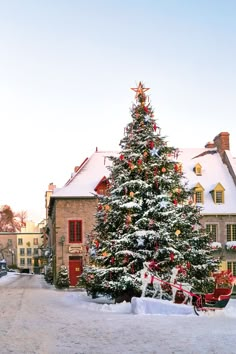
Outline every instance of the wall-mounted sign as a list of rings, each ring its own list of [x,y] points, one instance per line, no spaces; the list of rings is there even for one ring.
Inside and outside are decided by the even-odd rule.
[[[69,253],[78,254],[82,254],[83,252],[83,246],[69,246]]]

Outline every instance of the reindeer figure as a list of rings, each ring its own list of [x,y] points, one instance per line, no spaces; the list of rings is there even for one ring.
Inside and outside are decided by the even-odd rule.
[[[162,291],[161,282],[158,278],[154,276],[150,270],[150,263],[148,262],[144,262],[143,265],[143,269],[140,271],[142,283],[142,297],[145,297],[147,286],[150,284],[152,284],[154,289],[153,298],[157,296],[158,292],[159,294],[159,298],[162,299]]]
[[[180,270],[176,267],[175,266],[172,270],[172,274],[170,279],[170,283],[176,285],[176,287],[171,285],[172,291],[172,302],[175,302],[176,292],[179,290],[183,290],[184,299],[183,303],[186,304],[189,300],[190,305],[192,305],[192,296],[191,296],[186,292],[190,292],[192,288],[192,287],[190,284],[186,283],[178,283],[176,279],[179,271]]]

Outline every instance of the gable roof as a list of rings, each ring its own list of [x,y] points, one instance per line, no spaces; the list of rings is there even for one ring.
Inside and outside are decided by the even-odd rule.
[[[83,163],[71,177],[63,187],[59,189],[55,189],[52,194],[51,198],[82,197],[93,197],[96,193],[95,189],[103,177],[108,177],[110,172],[109,173],[108,166],[112,165],[108,156],[113,156],[119,153],[112,151],[105,151],[101,152],[97,151],[89,158],[85,159]]]

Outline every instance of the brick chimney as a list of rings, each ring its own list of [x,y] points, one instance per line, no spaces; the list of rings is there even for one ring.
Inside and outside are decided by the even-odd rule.
[[[51,182],[48,186],[48,191],[53,191],[56,187],[57,186],[52,183]]]
[[[227,132],[221,132],[221,133],[217,135],[214,139],[214,143],[217,148],[218,151],[223,158],[224,151],[226,150],[230,150],[229,141],[229,133]]]

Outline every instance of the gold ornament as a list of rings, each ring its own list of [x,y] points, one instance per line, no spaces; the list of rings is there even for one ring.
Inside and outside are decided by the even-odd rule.
[[[176,230],[175,235],[178,236],[180,235],[181,231],[180,230]]]
[[[105,211],[108,211],[106,212],[110,211],[110,206],[109,205],[105,205],[104,207]]]
[[[132,199],[134,196],[134,192],[131,191],[129,194],[129,195]]]

